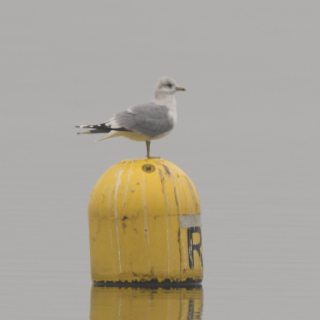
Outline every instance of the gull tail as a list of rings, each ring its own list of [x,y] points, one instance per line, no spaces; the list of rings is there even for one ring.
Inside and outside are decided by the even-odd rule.
[[[101,123],[103,124],[93,125],[77,125],[76,128],[91,129],[89,130],[76,133],[78,134],[82,134],[101,133],[106,133],[108,134],[96,141],[99,141],[113,137],[118,136],[120,136],[122,132],[126,131],[130,131],[123,127],[117,128],[113,128],[111,125],[106,123]]]
[[[80,132],[76,133],[78,134],[82,134],[97,133],[108,133],[112,130],[114,130],[109,126],[104,123],[103,124],[93,125],[79,125],[75,127],[78,128],[87,128],[91,130]]]
[[[119,136],[122,134],[116,131],[111,131],[111,132],[101,138],[95,141],[98,142],[99,142],[106,139],[114,137]]]

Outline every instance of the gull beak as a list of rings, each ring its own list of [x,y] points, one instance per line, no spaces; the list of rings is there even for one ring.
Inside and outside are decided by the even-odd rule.
[[[176,91],[186,91],[186,89],[182,87],[176,87]]]

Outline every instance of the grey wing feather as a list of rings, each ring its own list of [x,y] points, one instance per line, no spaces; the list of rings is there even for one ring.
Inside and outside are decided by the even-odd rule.
[[[174,122],[172,118],[169,113],[169,109],[165,106],[151,102],[148,104],[140,105],[130,108],[126,111],[121,112],[115,115],[115,119],[119,126],[126,128],[128,130],[137,132],[146,135],[150,137],[155,137],[159,135],[163,134],[171,130],[174,126]]]

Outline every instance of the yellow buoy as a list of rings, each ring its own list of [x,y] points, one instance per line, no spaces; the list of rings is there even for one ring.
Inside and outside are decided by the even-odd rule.
[[[200,216],[201,209],[198,194],[193,184],[189,178],[182,170],[172,163],[163,159],[140,159],[122,161],[109,168],[96,183],[91,195],[89,205],[89,221],[91,268],[92,279],[95,284],[120,285],[124,283],[181,283],[189,282],[194,283],[201,282],[203,274],[203,259]]]

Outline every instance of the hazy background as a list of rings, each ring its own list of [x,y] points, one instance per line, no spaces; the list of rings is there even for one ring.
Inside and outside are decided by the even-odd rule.
[[[320,220],[319,216],[320,202],[319,92],[320,78],[320,1],[314,1],[116,1],[2,1],[0,5],[0,106],[1,110],[0,225],[0,316],[4,319],[89,319],[91,277],[90,276],[87,213],[88,198],[96,181],[107,168],[120,160],[145,157],[145,145],[121,138],[95,143],[97,136],[76,136],[75,124],[103,122],[118,111],[153,98],[154,83],[163,75],[171,76],[189,91],[176,94],[178,105],[178,123],[172,134],[151,144],[151,152],[175,163],[187,173],[196,185],[201,199],[205,264],[203,319],[319,319],[320,277]]]

